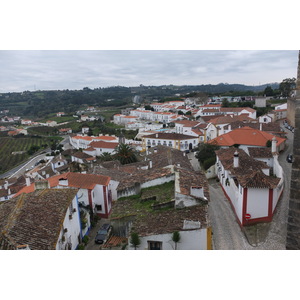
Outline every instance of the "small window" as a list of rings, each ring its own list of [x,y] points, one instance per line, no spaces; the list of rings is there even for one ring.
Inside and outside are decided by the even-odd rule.
[[[148,250],[162,250],[162,242],[158,241],[148,241]]]
[[[96,205],[96,210],[101,211],[102,211],[102,205]]]

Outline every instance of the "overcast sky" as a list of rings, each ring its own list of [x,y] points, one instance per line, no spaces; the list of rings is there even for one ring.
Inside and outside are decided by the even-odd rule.
[[[18,92],[26,90],[82,89],[84,87],[94,88],[118,85],[125,86],[174,84],[175,85],[193,85],[227,83],[235,83],[251,85],[256,85],[275,82],[281,82],[284,78],[296,77],[298,58],[298,51],[292,50],[249,51],[243,50],[234,51],[212,50],[185,50],[181,51],[175,50],[99,50],[50,50],[1,50],[0,55],[0,92]]]

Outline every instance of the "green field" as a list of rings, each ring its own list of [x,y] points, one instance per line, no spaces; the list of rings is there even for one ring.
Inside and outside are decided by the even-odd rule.
[[[0,174],[1,174],[9,170],[25,161],[30,157],[27,153],[27,150],[29,150],[31,146],[40,146],[48,144],[49,139],[43,138],[20,138],[4,137],[0,137]],[[26,151],[21,154],[17,154],[13,155],[12,152],[20,152],[22,151]]]
[[[55,115],[50,116],[49,114],[49,117],[38,121],[41,123],[46,123],[48,120],[55,121],[59,124],[59,123],[70,122],[75,120],[76,119],[72,116],[66,116],[58,117]]]

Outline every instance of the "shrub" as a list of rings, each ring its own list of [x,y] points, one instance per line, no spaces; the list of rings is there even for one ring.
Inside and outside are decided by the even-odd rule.
[[[83,237],[82,241],[86,246],[89,240],[89,237],[87,235]]]
[[[206,171],[207,170],[216,163],[216,157],[213,157],[209,158],[203,162],[203,167]]]
[[[83,244],[79,244],[77,249],[80,250],[84,250],[85,249],[85,245]]]

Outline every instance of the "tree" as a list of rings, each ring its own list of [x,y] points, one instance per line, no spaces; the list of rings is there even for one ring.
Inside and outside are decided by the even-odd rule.
[[[269,139],[266,143],[266,147],[270,148],[272,145],[272,141],[270,140]]]
[[[197,148],[199,149],[197,152],[195,157],[197,158],[200,163],[201,164],[203,165],[205,161],[216,157],[215,151],[219,149],[220,147],[216,145],[207,144],[205,143],[206,144],[202,144]]]
[[[229,107],[230,105],[230,104],[227,98],[226,98],[222,100],[222,107]]]
[[[123,165],[126,164],[133,163],[138,161],[137,157],[134,151],[129,145],[125,144],[119,144],[116,149],[116,151],[115,158],[119,160]]]
[[[274,95],[274,91],[271,86],[267,86],[264,91],[264,95],[269,96],[273,96]]]
[[[132,231],[130,239],[130,244],[134,247],[135,251],[139,246],[141,243],[140,239],[137,233],[133,232]]]
[[[101,161],[111,161],[113,160],[113,156],[109,153],[108,152],[104,152],[99,156],[101,157],[99,157]]]
[[[145,110],[149,110],[154,111],[154,108],[150,105],[146,105],[144,106]]]
[[[180,241],[181,237],[179,232],[178,231],[174,231],[176,232],[173,232],[172,237],[172,241],[174,242],[175,246],[175,250],[177,250],[177,245]]]
[[[296,85],[296,78],[286,78],[280,83],[279,88],[280,91],[282,96],[285,97],[289,97],[291,93],[292,90],[295,89]]]

